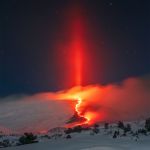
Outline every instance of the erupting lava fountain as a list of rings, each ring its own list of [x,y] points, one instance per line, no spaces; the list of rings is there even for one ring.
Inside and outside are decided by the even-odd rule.
[[[75,122],[80,122],[77,124],[88,124],[90,120],[90,117],[86,115],[80,111],[80,107],[84,99],[83,100],[82,94],[79,94],[80,92],[82,93],[82,87],[83,63],[83,55],[85,48],[85,43],[84,33],[85,35],[84,17],[80,14],[82,14],[82,9],[80,8],[82,7],[76,6],[71,9],[71,12],[69,12],[71,19],[71,40],[72,38],[70,49],[72,53],[74,63],[75,82],[75,86],[78,87],[78,92],[74,92],[76,93],[72,94],[72,98],[77,101],[77,102],[75,106],[75,113],[73,117],[72,117],[68,123]]]

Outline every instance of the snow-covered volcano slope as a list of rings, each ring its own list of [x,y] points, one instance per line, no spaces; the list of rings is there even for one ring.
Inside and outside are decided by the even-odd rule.
[[[41,142],[36,144],[32,144],[15,147],[5,148],[0,149],[3,150],[150,150],[150,137],[141,137],[143,138],[137,141],[133,140],[130,139],[132,138],[125,138],[113,139],[113,138],[106,135],[105,136],[100,134],[99,134],[92,136],[90,134],[80,133],[82,134],[74,135],[75,136],[71,139],[62,139],[52,140]]]
[[[24,145],[11,147],[3,148],[0,149],[3,150],[150,150],[150,132],[146,130],[147,129],[143,126],[145,125],[145,121],[142,121],[138,122],[130,122],[131,128],[130,132],[129,130],[124,136],[124,129],[118,128],[118,124],[112,124],[107,128],[104,124],[99,126],[94,126],[87,130],[83,130],[80,132],[73,132],[69,133],[65,132],[63,128],[57,128],[60,129],[62,130],[56,130],[54,129],[49,131],[49,133],[41,135],[42,134],[38,135],[37,139],[38,143]],[[116,131],[120,133],[114,139],[114,134]],[[12,137],[7,136],[7,138],[11,141],[13,141]],[[146,134],[142,131],[143,130],[147,131],[146,132]],[[97,133],[95,132],[96,130],[94,129],[98,129]],[[70,138],[66,138],[69,134]],[[13,137],[14,139],[16,138],[17,139],[19,137]],[[125,126],[128,124],[126,122]],[[4,136],[5,137],[0,137],[2,138],[6,137]]]
[[[41,99],[36,98],[36,96],[27,97],[23,97],[16,99],[14,97],[14,101],[12,98],[4,98],[2,101],[0,98],[0,131],[1,131],[6,134],[8,133],[12,133],[35,132],[41,132],[46,131],[57,126],[62,126],[70,116],[73,112],[71,105],[71,102],[63,101],[44,100],[40,100],[44,97],[43,94]]]

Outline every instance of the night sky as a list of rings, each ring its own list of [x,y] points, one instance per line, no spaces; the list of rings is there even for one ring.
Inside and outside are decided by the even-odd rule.
[[[69,78],[68,69],[69,69],[66,65],[68,59],[68,51],[65,47],[69,41],[69,37],[67,37],[67,17],[65,17],[68,8],[77,3],[82,6],[84,15],[86,19],[86,31],[87,53],[85,57],[87,63],[83,63],[85,67],[83,84],[106,84],[112,82],[118,82],[129,77],[140,76],[150,73],[150,0],[82,0],[74,2],[71,0],[1,0],[0,3],[1,11],[0,16],[1,20],[0,41],[0,96],[6,96],[14,94],[22,94],[26,93],[30,94],[38,92],[51,91],[55,91],[74,86],[73,82],[66,80]],[[59,47],[62,43],[62,48]]]

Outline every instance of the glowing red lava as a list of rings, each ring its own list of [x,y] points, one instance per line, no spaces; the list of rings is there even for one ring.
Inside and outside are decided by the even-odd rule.
[[[61,97],[64,99],[76,101],[78,102],[75,104],[75,110],[74,108],[75,113],[74,114],[67,123],[73,124],[70,126],[74,125],[72,126],[77,125],[85,125],[90,123],[93,116],[92,112],[86,111],[85,113],[84,110],[83,110],[85,106],[84,106],[86,103],[86,99],[88,96],[88,91],[90,95],[90,91],[82,89],[84,87],[79,86],[81,87],[78,86],[76,87],[75,87],[70,91],[66,92],[66,94]]]
[[[87,123],[91,120],[90,119],[88,116],[82,115],[82,114],[79,109],[82,102],[82,98],[80,97],[75,98],[77,99],[77,103],[75,107],[75,111],[78,113],[76,114],[82,118],[85,118],[85,122],[84,120],[83,124],[89,124]]]

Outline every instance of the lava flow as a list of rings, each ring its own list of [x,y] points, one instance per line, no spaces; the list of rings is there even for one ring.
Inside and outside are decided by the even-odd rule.
[[[84,118],[84,122],[82,123],[87,124],[88,124],[88,123],[90,120],[90,118],[84,115],[82,115],[82,114],[79,110],[79,108],[82,102],[82,98],[78,97],[77,98],[77,103],[75,107],[75,112],[76,110],[77,114],[80,118]]]
[[[67,95],[70,97],[67,97],[72,100],[73,99],[74,101],[78,101],[77,102],[75,105],[75,110],[74,110],[75,112],[73,116],[71,117],[67,123],[74,125],[82,125],[89,124],[91,118],[89,117],[91,117],[89,113],[88,114],[83,112],[82,110],[83,100],[85,100],[80,97],[82,96],[74,96],[74,94],[72,96],[72,94],[69,96],[69,92]],[[82,92],[81,90],[78,94],[78,91],[75,95],[80,95],[80,92]]]

